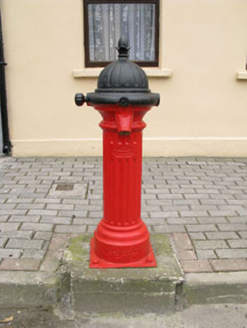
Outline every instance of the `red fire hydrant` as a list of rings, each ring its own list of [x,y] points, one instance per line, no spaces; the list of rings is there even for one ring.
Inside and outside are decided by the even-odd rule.
[[[142,167],[142,131],[146,125],[143,121],[143,117],[153,106],[159,106],[159,94],[151,93],[148,87],[148,81],[145,72],[137,65],[128,60],[128,54],[129,48],[127,39],[121,38],[118,44],[119,57],[117,61],[113,62],[103,69],[98,80],[98,87],[94,93],[88,93],[85,99],[82,93],[75,96],[75,101],[78,106],[82,106],[84,102],[98,110],[103,119],[99,126],[103,129],[103,177],[104,199],[104,216],[97,228],[91,241],[90,262],[90,268],[148,267],[157,266],[150,240],[150,235],[146,226],[141,218],[141,189]]]

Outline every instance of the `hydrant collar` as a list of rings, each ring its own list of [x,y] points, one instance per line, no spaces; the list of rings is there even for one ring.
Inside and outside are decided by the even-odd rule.
[[[92,93],[88,93],[86,99],[87,102],[93,104],[117,104],[123,107],[130,106],[128,105],[139,106],[158,106],[160,97],[159,94],[148,92],[141,92],[143,93],[137,92],[102,92],[96,92]],[[123,100],[124,97],[124,102]]]

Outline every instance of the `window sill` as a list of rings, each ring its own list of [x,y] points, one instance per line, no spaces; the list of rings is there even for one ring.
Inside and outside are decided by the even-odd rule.
[[[247,70],[243,71],[238,71],[237,74],[237,80],[247,80]]]
[[[82,69],[77,69],[73,70],[73,77],[76,78],[85,78],[98,77],[103,68],[86,68]],[[170,69],[150,68],[143,68],[143,69],[146,73],[148,77],[163,78],[170,78],[174,72]]]

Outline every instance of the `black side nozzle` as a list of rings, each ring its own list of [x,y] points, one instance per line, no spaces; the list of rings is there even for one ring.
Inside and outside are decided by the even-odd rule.
[[[85,96],[81,93],[77,93],[75,96],[75,102],[77,106],[82,106],[84,104],[85,100]]]

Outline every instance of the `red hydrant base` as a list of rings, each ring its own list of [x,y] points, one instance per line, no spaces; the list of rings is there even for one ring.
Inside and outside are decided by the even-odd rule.
[[[157,267],[157,265],[156,261],[152,247],[150,242],[150,250],[148,255],[141,260],[140,261],[125,263],[115,263],[107,262],[101,259],[95,254],[94,249],[94,238],[91,239],[90,248],[90,263],[89,267],[92,268],[128,268],[134,267],[132,268],[152,267]]]

